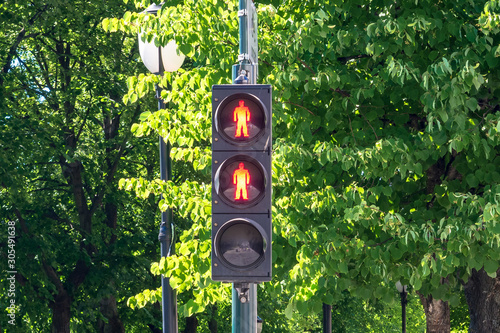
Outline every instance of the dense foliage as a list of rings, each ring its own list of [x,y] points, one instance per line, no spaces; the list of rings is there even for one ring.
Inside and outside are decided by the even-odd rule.
[[[259,82],[274,85],[273,244],[274,280],[263,288],[276,296],[283,293],[291,295],[286,312],[319,313],[323,302],[331,304],[340,301],[343,290],[363,299],[392,299],[394,282],[401,280],[419,292],[425,306],[438,299],[457,306],[464,285],[471,287],[471,276],[484,273],[495,280],[499,268],[500,210],[498,79],[498,5],[496,1],[420,1],[397,3],[390,1],[271,1],[259,5]],[[179,106],[175,113],[149,114],[139,126],[141,134],[152,129],[170,134],[169,139],[176,148],[176,159],[193,158],[198,169],[205,173],[209,161],[200,160],[208,151],[210,120],[210,88],[212,84],[227,83],[237,54],[236,11],[231,1],[167,1],[158,18],[128,13],[120,20],[105,20],[104,25],[111,31],[119,29],[136,34],[137,26],[146,26],[161,36],[160,41],[175,39],[184,53],[193,60],[193,67],[165,77],[162,83],[172,82],[171,92],[165,97]],[[128,179],[122,183],[124,188],[170,193],[164,204],[193,219],[193,226],[180,237],[178,256],[153,266],[153,271],[168,273],[178,291],[194,290],[196,296],[182,307],[186,315],[203,310],[204,306],[228,295],[209,282],[209,185],[189,182],[178,186]],[[145,96],[148,77],[139,78],[129,85],[129,101]],[[149,297],[131,298],[132,304],[143,304]],[[138,6],[148,6],[148,1],[138,2]]]
[[[267,323],[282,323],[280,327],[266,326],[268,331],[316,330],[323,303],[331,304],[342,313],[365,308],[378,315],[382,309],[397,309],[396,280],[411,286],[425,307],[428,331],[438,331],[429,304],[439,305],[450,324],[448,305],[464,305],[463,290],[471,315],[471,331],[494,331],[500,328],[482,326],[500,315],[500,305],[494,296],[500,264],[500,116],[499,107],[500,3],[496,1],[413,1],[365,0],[285,1],[270,0],[259,3],[259,83],[273,84],[273,281],[259,286],[259,313]],[[69,5],[58,0],[9,1],[0,5],[3,33],[0,37],[0,217],[3,228],[16,221],[18,331],[92,331],[110,328],[135,332],[158,327],[159,273],[166,274],[179,294],[179,314],[187,319],[197,316],[200,330],[213,330],[213,319],[219,318],[221,331],[227,326],[231,287],[210,280],[210,173],[211,85],[231,82],[231,66],[238,61],[238,3],[228,0],[166,1],[157,17],[139,14],[151,1],[74,1]],[[180,71],[159,77],[144,72],[137,50],[138,27],[161,45],[174,38],[187,59]],[[174,209],[178,233],[175,256],[158,261],[156,207]],[[158,133],[173,145],[174,180],[166,182],[158,180],[156,154]],[[167,108],[156,113],[155,84],[160,86]],[[388,319],[361,318],[364,328]],[[456,319],[452,310],[451,321],[457,328],[464,322]],[[8,242],[6,234],[0,232],[2,249]],[[2,250],[2,268],[8,259]]]
[[[59,332],[145,329],[148,323],[158,326],[158,319],[135,313],[125,306],[127,297],[140,291],[147,285],[159,283],[159,278],[149,273],[150,259],[158,257],[155,222],[156,202],[140,200],[129,193],[118,190],[118,180],[130,174],[153,177],[157,140],[135,138],[130,131],[132,123],[137,121],[142,109],[140,105],[124,106],[122,99],[127,90],[125,78],[138,72],[136,41],[120,33],[108,34],[101,27],[102,18],[122,14],[128,9],[121,1],[73,1],[69,3],[56,0],[10,1],[0,3],[1,34],[0,39],[0,221],[1,272],[15,271],[15,297],[7,297],[7,274],[2,273],[1,326],[9,332]],[[7,244],[15,251],[15,263],[7,268]],[[7,238],[7,223],[15,224],[14,245]],[[15,319],[7,316],[7,307],[13,299],[16,303]]]

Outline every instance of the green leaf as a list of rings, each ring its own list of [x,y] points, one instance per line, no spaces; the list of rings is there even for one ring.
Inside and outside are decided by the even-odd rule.
[[[467,184],[472,188],[476,188],[479,184],[479,182],[475,175],[473,174],[468,174],[466,177]]]
[[[478,101],[474,98],[471,98],[466,101],[466,105],[471,111],[475,111],[477,109],[478,105]]]
[[[102,26],[105,31],[108,31],[108,27],[110,23],[110,19],[108,18],[104,18],[102,22]]]
[[[429,266],[427,262],[427,260],[423,261],[422,261],[421,267],[422,265],[422,277],[425,277],[429,275],[430,274],[430,270]]]
[[[413,286],[415,290],[420,290],[422,287],[422,280],[418,277],[416,277],[413,281]]]
[[[289,319],[291,319],[293,315],[293,307],[292,303],[289,303],[286,308],[285,311],[285,316]]]
[[[146,121],[151,114],[151,112],[147,111],[146,112],[142,112],[139,117],[139,120],[142,121]]]
[[[339,270],[340,273],[344,273],[344,274],[348,273],[348,267],[347,263],[342,261],[343,262],[340,262],[338,266]]]
[[[484,269],[488,275],[489,276],[492,278],[496,278],[497,276],[497,271],[500,266],[498,262],[488,259],[484,261]]]

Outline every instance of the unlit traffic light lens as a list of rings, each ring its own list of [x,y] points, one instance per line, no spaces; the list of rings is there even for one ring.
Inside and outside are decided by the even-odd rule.
[[[221,230],[220,238],[218,240],[218,251],[226,263],[237,268],[245,268],[259,263],[264,255],[265,247],[265,242],[263,236],[259,231],[259,230],[245,220],[233,221],[228,223],[228,226]]]

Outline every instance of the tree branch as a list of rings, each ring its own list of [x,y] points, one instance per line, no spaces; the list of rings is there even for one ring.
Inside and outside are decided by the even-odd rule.
[[[314,75],[316,75],[315,71],[313,70],[312,69],[312,68],[301,59],[299,57],[295,58],[305,67]]]
[[[372,56],[366,54],[362,54],[360,55],[349,56],[343,57],[339,57],[336,59],[340,62],[343,62],[344,64],[351,60],[357,59],[368,58]]]
[[[303,106],[289,101],[285,101],[284,103],[286,104],[290,104],[304,109],[310,113],[311,115],[316,116],[312,111]]]

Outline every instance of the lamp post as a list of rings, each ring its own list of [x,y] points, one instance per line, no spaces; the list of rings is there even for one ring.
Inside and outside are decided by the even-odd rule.
[[[324,303],[323,304],[323,333],[332,333],[332,306],[328,304]]]
[[[181,54],[177,54],[177,47],[174,41],[170,41],[165,47],[159,47],[155,45],[154,40],[149,43],[142,40],[140,32],[139,34],[139,53],[144,64],[151,73],[162,76],[165,71],[170,72],[176,71],[181,67],[185,57]],[[162,275],[162,311],[163,333],[177,333],[178,329],[176,291],[171,288],[169,283],[169,279]],[[162,212],[158,238],[161,246],[161,256],[166,257],[175,254],[173,214],[171,208],[166,211]],[[170,143],[166,142],[160,135],[159,142],[160,170],[161,180],[166,181],[171,180],[171,174]],[[161,98],[161,89],[156,85],[156,97],[158,100],[158,109],[161,110],[166,106]],[[161,5],[152,4],[145,11],[146,14],[156,15]]]
[[[396,283],[396,287],[399,293],[400,293],[402,310],[402,333],[406,333],[406,314],[407,294],[407,285],[402,285],[400,281],[399,281],[397,282]]]

